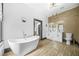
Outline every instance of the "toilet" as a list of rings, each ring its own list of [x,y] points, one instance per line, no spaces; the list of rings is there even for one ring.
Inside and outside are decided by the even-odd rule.
[[[72,39],[72,33],[66,33],[66,38],[65,38],[67,46],[68,44],[69,46]]]

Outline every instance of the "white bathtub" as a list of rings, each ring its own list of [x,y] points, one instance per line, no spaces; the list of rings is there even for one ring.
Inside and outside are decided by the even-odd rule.
[[[12,39],[8,40],[9,45],[11,49],[15,55],[20,55],[18,56],[23,55],[24,55],[28,53],[37,48],[39,40],[39,36],[33,36],[28,38],[22,39]]]
[[[0,42],[0,56],[3,56],[4,52],[4,42],[2,42],[4,41]]]

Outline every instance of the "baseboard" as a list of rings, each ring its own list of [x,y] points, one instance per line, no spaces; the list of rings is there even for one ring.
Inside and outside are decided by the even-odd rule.
[[[47,37],[45,37],[40,40],[48,39],[47,38]]]

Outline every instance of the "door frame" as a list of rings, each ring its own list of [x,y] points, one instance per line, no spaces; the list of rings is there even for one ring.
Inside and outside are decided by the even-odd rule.
[[[0,42],[4,41],[3,40],[3,22],[4,14],[3,16],[4,12],[4,3],[1,3],[1,7],[2,11],[1,10],[2,14],[2,20],[0,21],[1,23],[0,27],[1,25],[1,30],[0,28],[1,32],[1,38]]]
[[[37,21],[41,23],[41,40],[43,37],[42,38],[43,31],[42,33],[43,26],[42,25],[42,21],[35,18],[34,19],[34,23],[33,21],[34,25],[34,30],[33,28],[34,32],[33,32],[35,36],[35,21]]]

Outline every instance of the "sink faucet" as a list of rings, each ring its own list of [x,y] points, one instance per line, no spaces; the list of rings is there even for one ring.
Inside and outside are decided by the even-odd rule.
[[[23,34],[23,38],[26,38],[27,35],[24,31]]]

